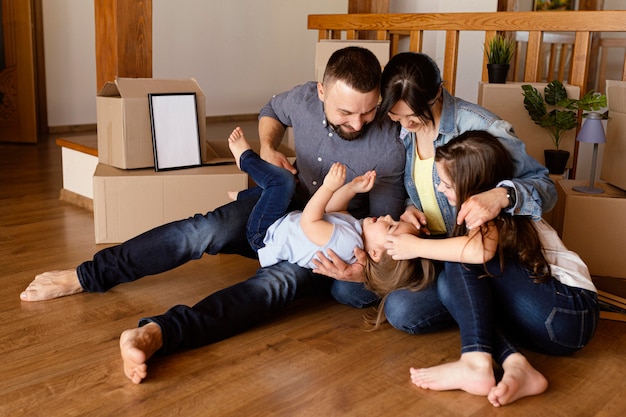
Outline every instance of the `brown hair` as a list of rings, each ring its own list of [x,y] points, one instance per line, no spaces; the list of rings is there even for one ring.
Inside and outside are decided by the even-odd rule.
[[[341,81],[353,89],[361,93],[367,93],[379,89],[381,73],[381,67],[380,63],[372,51],[365,48],[352,46],[335,51],[329,59],[324,72],[323,81],[324,84],[331,84],[336,81]]]
[[[480,131],[468,131],[435,150],[435,161],[442,163],[451,181],[457,196],[457,208],[471,196],[494,188],[499,182],[513,177],[513,161],[511,155],[501,142],[488,132]],[[535,282],[544,282],[551,276],[550,267],[545,258],[539,236],[531,218],[526,216],[514,216],[502,211],[492,222],[498,230],[498,252],[502,271],[505,258],[516,259],[524,266],[530,270]],[[467,232],[465,225],[457,225],[451,236],[464,236]],[[484,233],[489,225],[482,225],[479,235],[485,240]],[[485,276],[493,276],[489,272],[485,269]]]
[[[368,255],[365,267],[365,287],[377,294],[381,299],[375,315],[365,315],[365,321],[374,326],[373,330],[379,328],[386,320],[384,313],[384,304],[388,294],[397,289],[408,289],[414,291],[418,291],[433,283],[435,275],[433,265],[430,260],[423,259],[395,260],[385,251],[382,255],[379,262],[375,262]]]

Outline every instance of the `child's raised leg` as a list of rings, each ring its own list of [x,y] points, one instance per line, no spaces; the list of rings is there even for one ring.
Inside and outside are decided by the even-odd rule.
[[[249,217],[246,230],[248,240],[254,251],[264,246],[263,241],[268,227],[278,219],[286,214],[293,194],[295,190],[296,182],[294,175],[286,169],[274,165],[264,160],[255,152],[251,148],[245,137],[241,128],[237,127],[233,131],[228,139],[230,149],[237,162],[238,167],[249,175],[262,192]],[[228,193],[230,197],[240,198],[241,194]],[[242,191],[246,193],[252,192],[256,194],[258,190],[248,190]]]

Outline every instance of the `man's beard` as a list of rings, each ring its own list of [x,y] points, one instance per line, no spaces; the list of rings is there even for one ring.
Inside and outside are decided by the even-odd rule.
[[[360,131],[354,131],[346,132],[342,125],[335,125],[329,122],[328,123],[333,131],[343,139],[347,141],[351,141],[359,139],[362,135],[369,127],[369,123],[363,125]]]

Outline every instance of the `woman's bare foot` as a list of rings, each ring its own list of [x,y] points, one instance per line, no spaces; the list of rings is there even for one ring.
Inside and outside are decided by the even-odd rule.
[[[35,278],[20,295],[21,301],[40,301],[52,299],[83,292],[83,289],[79,282],[76,270],[62,270],[60,271],[53,271],[45,272],[36,276]]]
[[[543,393],[548,388],[548,382],[544,376],[530,365],[524,356],[519,353],[515,353],[507,357],[502,366],[504,373],[501,381],[494,387],[493,387],[488,395],[488,399],[493,406],[497,407],[501,405],[509,404],[521,398]]]
[[[242,153],[251,148],[245,137],[241,128],[237,126],[232,132],[228,139],[229,147],[235,159],[237,165],[240,169],[240,157]]]
[[[487,396],[495,385],[495,379],[492,366],[492,358],[490,354],[482,352],[469,352],[461,355],[461,357],[458,361],[427,368],[418,369],[412,368],[410,370],[412,383],[421,388],[440,391],[460,389],[474,395],[480,395]]]
[[[125,374],[133,383],[138,384],[147,376],[147,361],[162,345],[162,334],[160,326],[153,322],[141,327],[124,331],[120,337],[120,348]]]

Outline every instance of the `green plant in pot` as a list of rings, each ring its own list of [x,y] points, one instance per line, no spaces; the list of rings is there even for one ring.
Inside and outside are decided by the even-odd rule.
[[[510,66],[510,62],[515,52],[515,41],[509,36],[498,33],[485,44],[485,52],[487,59],[488,78],[490,83],[505,83]]]
[[[551,174],[563,174],[570,154],[568,151],[560,149],[560,144],[564,133],[577,127],[579,110],[588,111],[596,111],[606,107],[607,103],[605,95],[591,91],[587,92],[581,99],[570,99],[567,95],[567,91],[564,85],[558,80],[554,80],[546,85],[543,96],[536,88],[529,84],[522,85],[524,100],[524,106],[533,122],[547,130],[554,145],[554,149],[544,149],[545,163]]]

